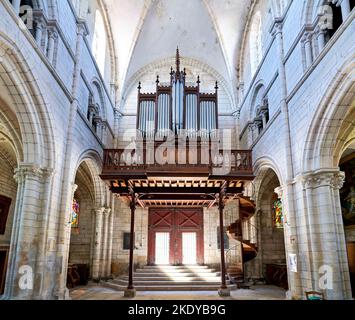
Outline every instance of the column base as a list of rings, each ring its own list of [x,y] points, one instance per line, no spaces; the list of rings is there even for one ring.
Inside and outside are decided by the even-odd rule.
[[[227,288],[220,288],[218,292],[219,296],[222,297],[230,297],[231,295],[231,290]]]
[[[136,296],[136,290],[134,289],[126,289],[124,292],[124,297],[127,298],[135,298]]]

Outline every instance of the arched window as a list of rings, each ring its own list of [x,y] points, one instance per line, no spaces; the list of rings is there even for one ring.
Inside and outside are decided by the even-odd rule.
[[[273,224],[274,228],[279,229],[285,228],[284,227],[284,215],[282,203],[281,198],[280,200],[277,194],[274,194],[272,200],[272,212]]]
[[[106,37],[107,37],[103,18],[99,10],[96,10],[95,20],[95,24],[92,49],[94,57],[96,61],[102,75],[103,77],[105,73],[106,53],[106,47],[107,41]]]
[[[253,21],[251,25],[250,36],[250,56],[251,72],[252,76],[254,75],[263,57],[262,46],[262,30],[261,15],[259,11],[254,15]]]

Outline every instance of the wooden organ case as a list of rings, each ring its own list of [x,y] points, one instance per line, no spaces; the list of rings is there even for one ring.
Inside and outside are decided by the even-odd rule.
[[[200,93],[200,78],[198,77],[196,86],[186,86],[186,71],[180,69],[180,58],[179,51],[177,48],[176,61],[176,70],[171,69],[170,77],[171,81],[170,86],[161,86],[158,75],[156,85],[156,93],[141,93],[141,83],[139,83],[138,94],[137,128],[144,139],[163,139],[173,135],[184,135],[189,138],[207,138],[213,136],[216,132],[218,128],[218,84],[216,84],[214,93]]]

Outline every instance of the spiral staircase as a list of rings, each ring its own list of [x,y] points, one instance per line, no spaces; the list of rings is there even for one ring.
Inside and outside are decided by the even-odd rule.
[[[226,253],[226,260],[227,266],[226,270],[230,281],[239,287],[243,287],[245,278],[244,275],[244,264],[256,258],[258,254],[258,248],[257,241],[249,239],[244,233],[243,230],[247,229],[252,230],[257,234],[257,228],[249,222],[255,213],[255,204],[250,197],[239,197],[239,218],[227,228],[227,233],[230,239],[238,241],[237,245],[230,248]],[[237,248],[241,246],[242,256],[242,261],[236,261]]]

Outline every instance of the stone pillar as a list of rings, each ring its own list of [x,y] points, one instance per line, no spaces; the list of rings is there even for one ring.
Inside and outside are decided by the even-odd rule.
[[[288,272],[288,278],[289,290],[287,293],[287,299],[301,299],[304,293],[303,290],[304,287],[301,281],[301,275],[302,269],[299,262],[300,258],[298,246],[298,243],[302,242],[300,238],[298,233],[297,222],[298,220],[294,206],[293,199],[293,189],[292,185],[287,185],[275,189],[275,193],[278,194],[279,198],[282,200],[282,204],[284,213],[284,228],[285,250],[287,262]],[[289,257],[293,255],[296,256],[298,260],[297,271],[291,270],[289,262]]]
[[[252,125],[252,130],[253,142],[255,142],[259,135],[259,126],[258,122],[254,121],[254,123]]]
[[[267,111],[263,111],[261,115],[262,119],[262,122],[263,128],[266,128],[267,124],[267,117],[266,115]]]
[[[318,45],[319,52],[321,52],[324,48],[326,44],[326,30],[325,30],[320,26],[318,26],[316,30],[317,35]]]
[[[131,194],[131,204],[130,202],[131,216],[130,237],[130,241],[129,262],[129,277],[128,286],[125,292],[124,291],[124,296],[127,298],[134,298],[136,294],[136,290],[135,290],[133,282],[134,264],[134,258],[135,238],[135,234],[134,236],[135,228],[135,218],[136,202],[135,195],[132,191]]]
[[[40,17],[36,19],[36,20],[35,39],[39,47],[42,48],[42,42],[45,29],[45,24],[44,19]]]
[[[60,265],[60,272],[58,272],[56,282],[57,299],[66,299],[68,291],[66,287],[67,269],[70,241],[70,232],[68,236],[65,224],[69,216],[72,198],[72,188],[74,176],[75,173],[72,167],[73,132],[75,124],[78,106],[78,93],[80,77],[82,49],[84,41],[84,37],[87,33],[86,23],[82,22],[78,24],[74,72],[73,76],[72,93],[73,100],[71,105],[66,140],[67,141],[64,153],[64,164],[62,169],[63,175],[62,194],[61,201],[60,214],[58,218],[58,224],[59,228],[58,233],[58,265]]]
[[[43,269],[41,266],[46,266],[46,253],[43,249],[46,244],[44,234],[47,219],[49,214],[47,206],[51,193],[44,188],[50,189],[47,177],[51,178],[51,170],[36,167],[32,165],[26,165],[22,164],[15,172],[15,178],[17,182],[17,193],[12,232],[8,265],[8,272],[6,280],[4,297],[5,299],[28,300],[43,297],[44,293],[42,293]]]
[[[307,68],[311,66],[313,62],[313,58],[312,41],[312,35],[310,32],[306,32],[303,38],[304,45],[305,49],[305,58],[306,66]]]
[[[230,291],[227,286],[226,283],[226,273],[225,252],[224,231],[224,207],[225,209],[224,200],[224,192],[219,193],[219,211],[220,233],[220,237],[221,265],[221,287],[219,291],[219,295],[222,297],[229,297],[230,295]]]
[[[103,217],[105,209],[106,208],[99,208],[95,210],[95,241],[94,248],[93,269],[92,276],[94,281],[99,281],[100,279],[101,251],[103,240],[102,230],[103,224]]]
[[[253,129],[253,125],[251,122],[248,126],[248,144],[249,148],[251,148],[254,142]]]
[[[120,114],[118,109],[116,107],[114,110],[114,148],[118,148],[118,137],[119,125],[119,121],[121,118],[121,114]]]
[[[307,234],[309,243],[304,249],[304,256],[308,257],[309,261],[309,269],[304,275],[311,279],[306,289],[324,292],[327,300],[337,300],[352,299],[346,243],[340,202],[339,191],[343,185],[345,175],[337,169],[325,169],[306,174],[300,177],[305,195],[305,205],[306,209],[305,216],[306,225],[302,228],[302,232]]]
[[[55,54],[54,56],[55,51],[55,47],[57,39],[58,39],[58,35],[56,31],[52,29],[51,28],[48,32],[48,38],[47,57],[51,64],[52,63],[54,62]]]
[[[236,149],[239,150],[240,150],[241,146],[240,148],[240,111],[236,111],[233,115],[235,122],[236,140]]]
[[[105,278],[107,278],[107,262],[108,244],[108,236],[109,224],[109,220],[111,212],[111,210],[110,208],[106,208],[104,211],[104,222],[102,248],[102,270],[101,275]]]
[[[107,259],[106,272],[107,278],[111,278],[112,276],[112,260],[113,242],[113,238],[114,218],[114,207],[113,202],[115,201],[112,201],[112,208],[111,213],[109,219],[108,237],[107,254]]]

